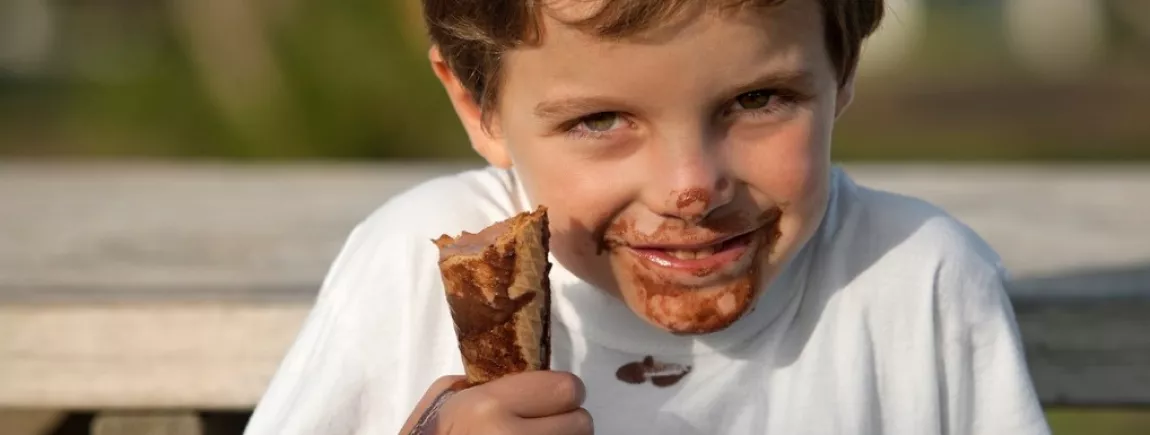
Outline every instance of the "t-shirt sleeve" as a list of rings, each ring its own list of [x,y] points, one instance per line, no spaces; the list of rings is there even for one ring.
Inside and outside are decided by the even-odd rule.
[[[403,322],[393,317],[402,315],[405,310],[396,306],[393,313],[382,299],[389,293],[394,304],[404,306],[409,292],[415,290],[410,271],[406,252],[378,228],[365,222],[354,229],[328,272],[314,305],[256,409],[246,430],[247,435],[287,435],[304,434],[347,435],[363,433],[366,423],[364,416],[370,408],[378,413],[377,407],[365,400],[372,386],[370,373],[377,364],[393,364],[395,360],[377,360],[377,347],[388,347],[389,342],[403,341],[404,337],[391,326]],[[375,414],[375,422],[397,420],[398,411],[389,411],[387,416]],[[390,253],[387,244],[396,249]]]
[[[439,376],[463,373],[437,266],[437,251],[431,240],[440,234],[483,226],[486,217],[450,195],[461,190],[458,182],[448,179],[429,182],[389,201],[352,231],[324,280],[314,306],[258,404],[246,430],[245,435],[325,435],[396,434],[425,389]]]
[[[354,350],[361,331],[355,326],[361,323],[355,307],[357,295],[353,288],[357,279],[355,268],[370,256],[365,227],[359,226],[352,233],[327,275],[314,306],[260,401],[246,429],[246,435],[284,435],[321,433],[334,435],[355,433],[360,397],[362,393],[365,367],[361,352]]]
[[[1031,380],[1012,306],[1004,287],[1005,274],[996,255],[972,233],[967,233],[964,242],[955,245],[967,248],[945,258],[936,275],[938,296],[936,332],[941,351],[938,363],[944,378],[940,387],[944,402],[944,433],[959,435],[991,435],[996,434],[1045,435],[1050,433]]]

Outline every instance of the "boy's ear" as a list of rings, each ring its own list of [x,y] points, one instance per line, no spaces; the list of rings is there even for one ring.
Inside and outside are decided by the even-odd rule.
[[[502,134],[497,131],[498,123],[493,120],[490,131],[483,126],[482,110],[471,94],[456,76],[442,56],[437,46],[433,45],[429,51],[429,59],[433,70],[445,89],[453,107],[466,131],[473,148],[491,165],[501,168],[508,168],[512,165]]]
[[[843,85],[839,87],[836,98],[835,119],[838,119],[846,110],[850,105],[853,100],[854,94],[854,76],[852,75],[845,81]]]

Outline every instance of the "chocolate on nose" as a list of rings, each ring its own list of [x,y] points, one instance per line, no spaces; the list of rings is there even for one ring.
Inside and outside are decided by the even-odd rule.
[[[676,208],[680,217],[685,220],[692,223],[697,223],[703,219],[708,213],[710,209],[711,196],[710,192],[705,189],[699,188],[692,188],[679,193],[676,199]]]

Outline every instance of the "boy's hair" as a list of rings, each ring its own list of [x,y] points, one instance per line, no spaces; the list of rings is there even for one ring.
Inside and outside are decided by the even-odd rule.
[[[517,46],[536,43],[540,35],[540,15],[547,0],[422,0],[424,16],[431,40],[456,76],[479,104],[486,119],[498,97],[501,57],[502,53]],[[773,6],[789,1],[818,1],[823,11],[824,33],[828,52],[837,70],[840,85],[845,84],[854,71],[858,61],[862,41],[876,29],[883,15],[884,0],[599,0],[603,3],[594,14],[571,23],[595,36],[616,39],[635,35],[674,18],[687,6]]]

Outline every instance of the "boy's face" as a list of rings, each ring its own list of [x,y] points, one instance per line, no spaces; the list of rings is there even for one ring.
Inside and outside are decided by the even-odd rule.
[[[833,121],[850,100],[850,85],[841,88],[824,42],[821,11],[814,0],[791,0],[776,8],[711,11],[620,42],[599,39],[561,23],[582,13],[578,8],[553,7],[547,10],[540,45],[511,50],[503,59],[501,91],[490,137],[478,129],[478,111],[440,64],[436,65],[477,149],[495,166],[514,164],[532,200],[549,208],[553,235],[551,249],[557,259],[577,276],[621,298],[634,312],[652,324],[677,333],[704,333],[724,328],[745,314],[783,265],[809,239],[822,219],[828,195],[829,148]]]

